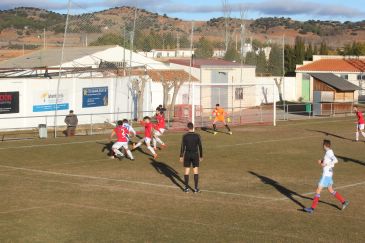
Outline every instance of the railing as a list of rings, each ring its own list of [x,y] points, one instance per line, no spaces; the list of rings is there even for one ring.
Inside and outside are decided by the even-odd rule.
[[[64,124],[65,115],[59,115],[55,119],[55,115],[42,115],[44,116],[0,117],[0,140],[4,140],[26,138],[34,138],[38,137],[38,124],[46,124],[49,136],[57,135],[62,137],[62,132],[67,129],[65,125],[54,126],[55,120],[57,120],[57,124]],[[311,119],[317,117],[327,117],[352,115],[353,103],[347,103],[339,108],[340,103],[309,104],[278,104],[276,107],[276,120],[281,121]],[[126,119],[131,120],[132,124],[135,125],[137,130],[143,130],[139,127],[139,123],[133,121],[133,114],[129,112],[118,112],[116,113],[101,113],[77,114],[79,122],[77,130],[77,135],[88,135],[105,134],[111,132],[113,127],[112,122],[122,119]],[[231,107],[225,109],[231,119],[230,125],[235,126],[249,124],[265,124],[269,125],[273,124],[274,112],[272,104],[253,107]],[[166,121],[168,129],[177,130],[185,129],[186,123],[192,120],[192,110],[190,105],[183,105],[188,110],[180,113],[175,110],[175,114],[170,117],[166,113]],[[195,127],[210,127],[212,123],[212,112],[214,108],[203,108],[197,105],[195,108]],[[143,116],[154,116],[155,111],[144,111]],[[313,109],[315,105],[319,106],[320,113],[316,113]]]

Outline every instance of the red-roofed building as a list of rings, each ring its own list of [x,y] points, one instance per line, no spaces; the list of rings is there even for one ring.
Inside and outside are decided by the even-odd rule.
[[[345,79],[351,82],[351,83],[360,87],[360,91],[355,91],[355,100],[362,99],[365,95],[365,57],[354,57],[332,56],[324,56],[316,55],[313,57],[313,61],[307,61],[302,64],[304,65],[298,65],[296,71],[297,91],[297,95],[298,99],[303,99],[301,100],[313,102],[313,90],[314,82],[313,78],[310,74],[321,73],[330,73]]]

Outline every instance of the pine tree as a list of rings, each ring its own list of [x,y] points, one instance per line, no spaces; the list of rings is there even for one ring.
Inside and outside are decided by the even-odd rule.
[[[203,37],[202,36],[199,40],[198,45],[197,43],[197,48],[195,52],[195,56],[198,58],[210,58],[213,56],[213,52],[214,52],[212,43],[205,38]]]
[[[303,64],[303,62],[305,58],[305,45],[304,40],[303,38],[298,36],[295,40],[294,52],[295,58],[295,64]]]
[[[245,60],[245,64],[250,65],[256,66],[257,62],[257,54],[253,51],[249,52],[247,52],[246,55]]]
[[[283,62],[282,57],[282,51],[277,45],[273,45],[269,56],[268,69],[269,73],[273,76],[281,76],[283,75],[283,71],[282,62]]]
[[[257,59],[256,71],[256,75],[261,76],[265,75],[267,72],[267,62],[265,53],[263,49],[262,48],[259,52]]]
[[[232,61],[236,61],[236,62],[240,61],[240,55],[237,51],[235,47],[232,45],[230,45],[224,57],[225,60]]]
[[[312,44],[310,43],[307,48],[306,50],[305,59],[305,60],[310,61],[314,60],[313,59],[313,54],[314,56],[313,52],[314,53]]]
[[[329,50],[325,41],[323,41],[320,46],[319,54],[322,55],[327,55],[329,54]]]
[[[295,67],[296,69],[295,58],[294,49],[289,45],[285,45],[285,71],[286,75],[293,76],[295,76]]]

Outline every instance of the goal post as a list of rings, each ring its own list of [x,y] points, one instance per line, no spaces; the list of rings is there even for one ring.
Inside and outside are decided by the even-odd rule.
[[[227,112],[230,119],[230,124],[233,125],[256,124],[271,125],[276,126],[277,99],[278,100],[276,88],[275,84],[237,84],[215,83],[213,84],[192,84],[191,91],[191,102],[190,102],[192,109],[191,121],[195,124],[196,127],[206,127],[211,125],[212,116],[212,112],[216,104],[219,104]]]

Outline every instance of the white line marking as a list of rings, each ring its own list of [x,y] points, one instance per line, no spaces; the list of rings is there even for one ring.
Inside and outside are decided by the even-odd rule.
[[[176,186],[172,186],[163,184],[151,183],[147,182],[137,181],[122,179],[118,179],[102,177],[83,175],[73,174],[58,172],[43,170],[27,168],[19,167],[8,166],[4,165],[0,165],[0,167],[16,170],[26,171],[31,172],[45,174],[55,175],[60,176],[64,176],[78,178],[90,179],[120,182],[132,184],[136,184],[150,186],[158,187],[163,188],[167,188],[178,189],[178,187]],[[277,198],[267,197],[257,196],[253,195],[241,194],[232,192],[228,192],[209,190],[202,190],[202,192],[212,193],[216,194],[227,195],[239,196],[243,197],[259,199],[271,200],[275,200]]]
[[[105,142],[108,140],[102,140],[98,139],[100,140],[93,140],[83,141],[59,143],[42,144],[34,145],[28,145],[20,146],[6,147],[0,148],[0,150],[14,149],[25,148],[32,148],[41,147],[56,146],[67,145],[82,144],[98,142]]]
[[[63,204],[59,203],[58,204],[41,206],[37,206],[28,208],[23,208],[11,210],[5,211],[0,212],[0,214],[7,214],[21,212],[34,210],[41,209],[50,208],[60,206]]]

